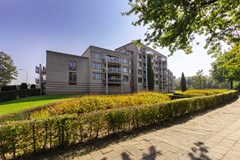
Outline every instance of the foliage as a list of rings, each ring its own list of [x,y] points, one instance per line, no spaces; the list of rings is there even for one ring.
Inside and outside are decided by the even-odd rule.
[[[28,87],[27,83],[21,83],[20,88],[20,90],[28,89]]]
[[[22,156],[31,156],[54,149],[62,147],[66,147],[75,144],[86,142],[90,140],[125,131],[129,131],[136,128],[168,120],[207,108],[214,107],[220,104],[225,103],[233,99],[238,97],[236,90],[230,92],[209,96],[199,97],[176,100],[159,104],[145,105],[129,108],[130,107],[112,109],[103,111],[96,111],[79,115],[62,115],[45,119],[32,120],[7,123],[0,126],[0,154],[3,159],[8,159],[19,158]]]
[[[222,89],[200,89],[202,90],[198,89],[197,90],[191,89],[193,90],[188,90],[184,92],[179,91],[175,91],[174,94],[179,95],[186,95],[190,97],[201,96],[205,96],[219,94],[228,92],[230,90]]]
[[[219,55],[214,63],[212,63],[212,67],[211,74],[214,79],[219,82],[225,82],[227,81],[231,83],[231,89],[233,89],[233,81],[240,81],[240,43],[236,43],[233,48],[229,51],[221,55]]]
[[[186,91],[187,88],[186,83],[186,79],[183,72],[182,71],[181,84],[181,88],[182,92]]]
[[[129,0],[129,4],[132,8],[127,12],[123,13],[123,15],[128,15],[134,14],[138,16],[138,19],[132,24],[136,26],[148,26],[148,31],[146,32],[144,41],[149,44],[153,42],[154,46],[168,47],[171,53],[175,52],[177,50],[183,50],[186,54],[192,53],[192,44],[195,39],[195,35],[197,34],[206,36],[206,43],[204,48],[209,48],[208,53],[218,53],[221,49],[221,42],[224,42],[228,44],[232,44],[240,40],[239,34],[240,26],[240,14],[239,16],[240,8],[239,0],[173,0],[169,1],[155,0]]]
[[[4,102],[16,99],[25,97],[32,96],[40,95],[40,90],[38,89],[28,89],[26,90],[13,90],[0,92],[0,102]]]
[[[1,91],[8,91],[13,90],[17,90],[17,86],[15,85],[9,85],[7,86],[3,86],[1,87]]]
[[[157,104],[165,102],[170,100],[170,98],[166,95],[160,93],[154,92],[138,92],[140,93],[121,95],[94,95],[79,97],[75,97],[57,104],[53,105],[54,106],[44,108],[45,111],[46,109],[49,113],[49,115],[71,114],[75,113],[77,114],[81,114],[98,110],[112,109],[115,108],[129,107],[152,104]],[[40,115],[39,111],[38,111],[31,114],[31,118],[36,118]]]
[[[30,88],[32,89],[36,89],[36,85],[35,84],[31,84]]]
[[[148,85],[148,89],[149,91],[153,91],[154,89],[154,83],[155,85],[154,78],[154,74],[152,66],[152,55],[148,54],[147,57],[147,71]]]
[[[16,79],[17,75],[18,75],[16,65],[15,67],[12,59],[9,55],[8,55],[3,52],[0,52],[0,86],[4,86],[9,84],[12,80]]]

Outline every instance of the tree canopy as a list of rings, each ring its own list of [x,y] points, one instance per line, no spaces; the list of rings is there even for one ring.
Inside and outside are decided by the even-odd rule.
[[[214,53],[220,53],[221,49],[221,43],[223,42],[231,45],[240,40],[240,0],[129,0],[130,10],[122,14],[130,16],[128,15],[134,14],[138,16],[137,20],[133,22],[133,25],[138,26],[148,26],[148,30],[145,34],[144,42],[138,41],[138,42],[150,44],[151,43],[157,47],[168,47],[172,55],[177,50],[183,50],[187,54],[192,53],[192,44],[197,34],[206,36],[206,43],[204,48],[207,48],[209,54]]]
[[[18,75],[16,65],[15,67],[12,59],[9,55],[8,55],[3,52],[0,52],[0,86],[3,86],[9,84],[12,80],[16,79],[17,75]]]
[[[240,43],[236,43],[230,51],[226,52],[225,53],[218,56],[215,62],[212,63],[212,67],[211,74],[214,79],[219,82],[227,82],[225,81],[231,82],[231,89],[233,84],[232,82],[235,81],[240,81]]]

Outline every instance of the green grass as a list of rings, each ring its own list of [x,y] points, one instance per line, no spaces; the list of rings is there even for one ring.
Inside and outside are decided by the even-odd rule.
[[[46,95],[42,95],[44,96],[36,96],[23,98],[16,100],[14,100],[6,102],[0,103],[0,116],[8,114],[17,112],[36,107],[45,105],[51,103],[57,102],[68,98],[70,96],[62,95],[57,96],[53,95],[52,96]]]

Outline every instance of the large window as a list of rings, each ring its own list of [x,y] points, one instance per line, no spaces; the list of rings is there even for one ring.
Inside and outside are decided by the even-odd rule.
[[[69,70],[72,71],[76,71],[77,69],[77,62],[75,61],[69,61]]]
[[[129,81],[129,77],[127,76],[123,76],[123,80],[124,82],[128,82]]]
[[[142,70],[139,70],[138,68],[138,74],[141,75],[142,75]]]
[[[101,63],[97,63],[93,62],[93,68],[96,69],[102,69],[102,64]]]
[[[98,52],[94,52],[94,58],[97,59],[101,59],[102,58],[102,54]]]
[[[129,62],[130,61],[126,58],[123,58],[123,62],[124,64],[128,64]]]
[[[128,73],[129,71],[128,67],[123,67],[123,71],[124,73]]]
[[[101,80],[102,78],[102,74],[100,73],[93,73],[93,79],[97,80]]]
[[[138,83],[142,83],[142,78],[138,78]]]
[[[69,84],[76,84],[77,80],[77,77],[76,72],[69,72]]]

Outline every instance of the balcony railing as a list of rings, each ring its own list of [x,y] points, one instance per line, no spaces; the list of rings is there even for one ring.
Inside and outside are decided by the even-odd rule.
[[[108,79],[108,83],[121,83],[121,79]],[[106,79],[105,79],[102,81],[106,83]]]
[[[108,71],[106,72],[110,73],[121,73],[121,69],[119,68],[106,68],[108,69],[104,69],[104,72]]]
[[[108,57],[106,58],[107,62],[120,63],[121,63],[120,58],[114,57]]]

